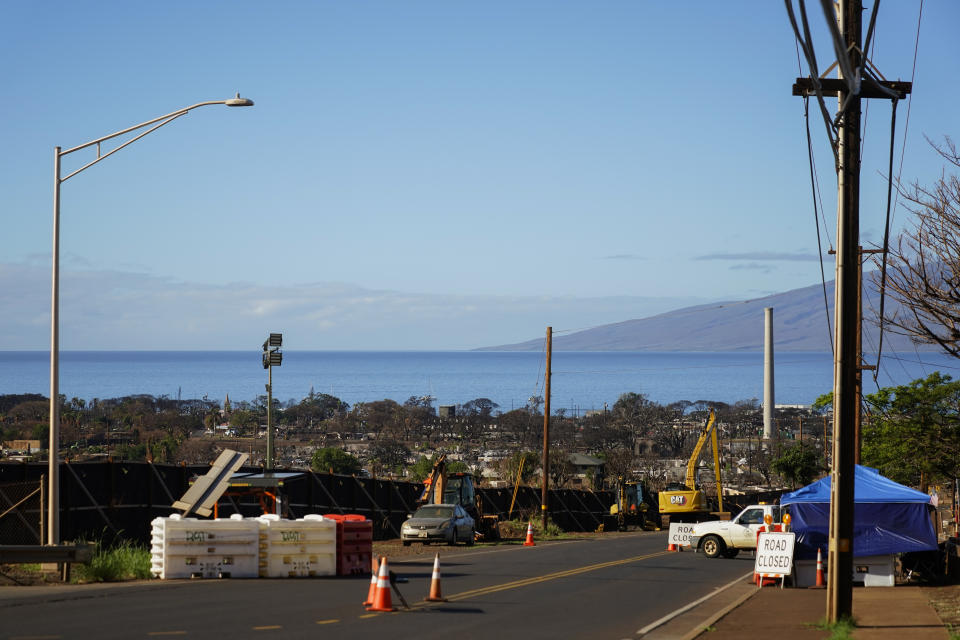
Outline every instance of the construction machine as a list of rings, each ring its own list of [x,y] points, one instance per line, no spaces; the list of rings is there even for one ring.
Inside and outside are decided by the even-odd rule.
[[[424,489],[417,503],[417,507],[427,504],[458,504],[474,519],[477,538],[481,540],[499,540],[499,517],[495,515],[484,515],[481,497],[476,491],[473,474],[465,472],[446,473],[446,454],[442,454],[435,460],[432,470],[424,482]]]
[[[721,468],[715,410],[711,408],[705,425],[702,429],[687,466],[684,484],[672,483],[659,493],[658,502],[661,519],[661,526],[668,529],[670,521],[683,522],[695,522],[708,519],[729,519],[729,514],[723,513],[721,473]],[[717,491],[717,510],[712,512],[705,494],[697,485],[697,470],[701,452],[708,438],[711,440]]]
[[[647,514],[655,507],[654,498],[641,481],[637,480],[628,480],[623,476],[619,476],[617,482],[617,502],[610,507],[610,515],[616,517],[618,530],[625,531],[630,527],[652,530],[659,530],[658,524]]]

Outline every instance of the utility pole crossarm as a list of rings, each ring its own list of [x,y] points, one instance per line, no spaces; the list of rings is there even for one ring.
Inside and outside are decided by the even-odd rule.
[[[900,81],[864,81],[861,85],[859,96],[866,99],[879,98],[892,98],[884,89],[897,93],[899,99],[903,99],[912,92],[912,83]],[[838,78],[819,78],[820,94],[826,96],[839,96],[849,91],[845,80]],[[815,82],[810,77],[797,78],[796,82],[792,87],[792,96],[816,96]]]

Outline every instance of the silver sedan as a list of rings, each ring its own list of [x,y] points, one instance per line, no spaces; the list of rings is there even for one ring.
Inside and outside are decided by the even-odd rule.
[[[459,540],[471,546],[474,542],[475,523],[473,518],[459,505],[451,504],[432,504],[420,507],[401,527],[401,539],[404,546],[408,546],[413,542],[420,542],[426,544],[433,542],[445,542],[450,545],[455,545]]]

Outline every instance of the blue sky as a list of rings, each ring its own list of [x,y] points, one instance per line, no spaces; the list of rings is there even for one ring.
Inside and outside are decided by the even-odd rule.
[[[0,57],[3,61],[0,196],[5,240],[0,247],[0,349],[48,349],[53,146],[70,147],[197,102],[240,94],[256,101],[254,109],[199,108],[62,185],[62,349],[255,349],[268,331],[282,331],[290,349],[462,349],[523,340],[542,335],[547,324],[563,330],[620,321],[707,301],[751,298],[820,282],[801,103],[789,90],[800,71],[786,11],[780,2],[506,2],[424,2],[202,3],[57,2],[5,4],[0,17]],[[942,168],[923,137],[957,136],[960,3],[928,0],[923,5],[915,85],[904,152],[902,179],[932,183]],[[891,105],[874,99],[866,111],[861,229],[864,245],[881,240]],[[873,61],[886,78],[910,80],[920,2],[903,0],[881,4]],[[822,121],[811,122],[829,238],[835,236],[835,179]],[[809,3],[821,70],[833,59],[818,3]],[[905,103],[898,108],[897,167],[907,118]],[[64,160],[68,171],[93,158],[78,152]],[[894,226],[909,219],[901,207]]]

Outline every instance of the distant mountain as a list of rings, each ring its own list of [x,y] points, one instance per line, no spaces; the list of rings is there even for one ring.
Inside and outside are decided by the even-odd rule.
[[[825,310],[823,285],[819,284],[751,300],[725,302],[689,307],[649,317],[600,326],[570,334],[553,336],[553,350],[574,351],[762,351],[764,338],[764,308],[773,306],[774,348],[780,351],[829,351],[833,324],[834,284],[831,280],[825,289],[830,311]],[[879,309],[879,296],[869,283],[871,279],[865,273],[863,348],[864,352],[874,352],[878,343],[878,329],[873,321],[875,310]],[[534,351],[543,349],[544,339],[540,337],[523,342],[484,348],[478,350]],[[908,338],[885,331],[884,346],[898,351],[914,349]],[[888,298],[886,302],[887,316],[896,305]],[[933,346],[923,345],[920,350],[935,350]]]

